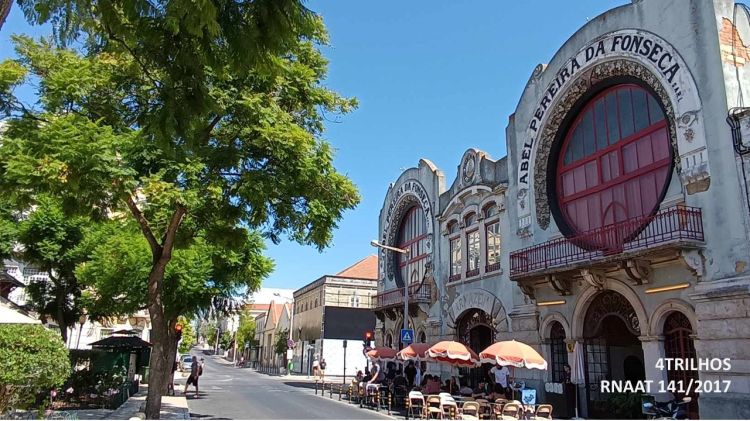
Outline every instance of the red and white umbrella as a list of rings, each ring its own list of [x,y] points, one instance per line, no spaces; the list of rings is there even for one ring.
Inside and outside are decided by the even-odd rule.
[[[432,361],[432,359],[426,354],[431,345],[424,343],[414,343],[399,351],[396,355],[397,359],[404,361],[414,360],[415,361]]]
[[[396,350],[386,347],[376,347],[366,352],[367,358],[373,361],[392,361],[396,359]]]
[[[451,365],[462,366],[477,366],[479,363],[479,358],[476,353],[465,345],[461,343],[453,341],[443,341],[434,345],[427,350],[427,356],[437,361],[446,363]]]
[[[485,363],[498,364],[502,366],[525,367],[525,368],[547,370],[547,362],[534,348],[524,343],[513,340],[494,343],[479,354],[481,363]]]

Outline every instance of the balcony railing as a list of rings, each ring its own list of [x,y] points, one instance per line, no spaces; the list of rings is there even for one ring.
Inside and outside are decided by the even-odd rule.
[[[466,276],[467,278],[479,275],[479,268],[475,268],[477,269],[473,269],[466,272]]]
[[[661,210],[654,215],[634,218],[581,233],[573,237],[557,239],[519,250],[510,254],[510,275],[515,278],[530,273],[573,264],[584,261],[599,260],[619,253],[636,251],[681,241],[704,241],[701,209],[682,206],[676,206]]]
[[[499,270],[501,267],[500,261],[492,264],[486,265],[485,270],[486,273],[493,272]]]
[[[461,279],[461,275],[462,274],[458,273],[449,276],[449,282],[453,282],[457,281]]]
[[[381,308],[404,304],[404,288],[402,287],[385,291],[375,296],[375,308]],[[409,286],[409,303],[430,303],[431,295],[431,286],[428,284],[421,284],[421,288],[419,284],[413,284]]]

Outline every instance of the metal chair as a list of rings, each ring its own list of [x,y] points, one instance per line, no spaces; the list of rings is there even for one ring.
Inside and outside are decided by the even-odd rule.
[[[411,391],[408,395],[408,407],[407,409],[409,416],[414,417],[415,413],[418,414],[420,418],[424,417],[425,408],[426,404],[425,398],[421,392],[417,391]]]

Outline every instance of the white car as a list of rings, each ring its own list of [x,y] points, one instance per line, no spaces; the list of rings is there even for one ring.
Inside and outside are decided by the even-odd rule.
[[[193,360],[193,356],[186,354],[180,356],[179,363],[179,369],[184,372],[188,372],[191,371],[192,364]]]

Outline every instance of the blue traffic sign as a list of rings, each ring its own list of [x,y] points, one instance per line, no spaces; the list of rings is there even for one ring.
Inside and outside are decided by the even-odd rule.
[[[412,329],[401,329],[400,341],[405,344],[410,344],[414,342],[414,330]]]

